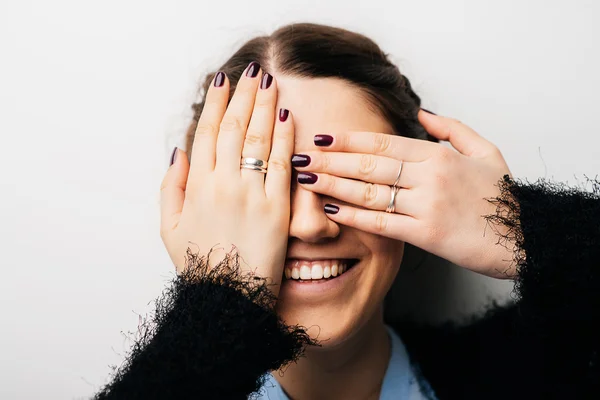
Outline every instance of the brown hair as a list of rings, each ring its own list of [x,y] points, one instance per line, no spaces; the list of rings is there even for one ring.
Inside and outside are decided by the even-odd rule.
[[[226,74],[230,81],[230,98],[242,73],[250,62],[255,61],[259,63],[264,71],[273,75],[277,73],[290,76],[310,78],[321,78],[332,77],[344,80],[358,88],[376,111],[391,124],[396,134],[412,138],[436,140],[429,136],[417,120],[417,115],[421,101],[412,89],[409,80],[401,74],[397,66],[390,62],[387,55],[370,39],[363,35],[339,28],[309,23],[284,25],[269,36],[256,37],[245,44],[218,69]],[[193,122],[187,133],[186,150],[190,156],[194,137],[194,129],[203,109],[206,92],[217,71],[207,75],[200,91],[202,94],[201,101],[192,105],[194,113]]]

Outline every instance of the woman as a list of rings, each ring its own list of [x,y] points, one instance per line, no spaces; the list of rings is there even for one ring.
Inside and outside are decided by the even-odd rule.
[[[600,204],[597,182],[592,193],[542,182],[531,184],[514,181],[499,150],[462,123],[420,111],[420,100],[406,79],[370,39],[344,30],[309,24],[296,24],[248,42],[218,72],[207,77],[203,100],[196,106],[186,154],[176,149],[162,186],[161,235],[179,275],[159,302],[154,323],[147,324],[126,362],[96,398],[234,399],[254,394],[258,398],[324,399],[431,398],[445,399],[536,398],[585,398],[600,394],[600,328],[600,272],[598,268]],[[382,304],[403,258],[404,242],[412,244],[470,270],[501,279],[515,279],[517,299],[511,305],[495,308],[465,326],[420,327],[384,319]],[[438,145],[434,140],[448,140],[456,151]]]

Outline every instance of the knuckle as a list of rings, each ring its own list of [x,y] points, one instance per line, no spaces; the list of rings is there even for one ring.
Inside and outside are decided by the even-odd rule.
[[[211,190],[207,190],[205,193],[210,195],[209,204],[228,202],[232,200],[232,199],[236,199],[238,195],[243,189],[240,184],[230,184],[224,179],[218,183],[213,185]]]
[[[381,212],[376,214],[375,221],[375,228],[377,233],[383,233],[387,231],[388,227],[388,218],[387,214]]]
[[[444,125],[442,129],[442,134],[444,138],[448,139],[453,137],[453,133],[456,126],[454,123],[455,122],[451,120],[444,124]]]
[[[201,136],[209,136],[216,135],[217,131],[217,130],[216,126],[210,123],[206,122],[199,122],[195,130],[195,135],[196,137]]]
[[[328,179],[325,179],[326,183],[326,191],[329,193],[335,193],[336,189],[336,179],[331,177],[328,177]]]
[[[290,159],[294,146],[293,136],[288,131],[275,129],[273,133],[272,142],[273,140],[273,145],[277,145],[280,148],[286,149],[285,151],[290,153]]]
[[[443,197],[439,195],[433,195],[429,197],[428,205],[427,209],[432,220],[438,220],[438,216],[443,216],[444,210],[447,210],[447,207],[445,207],[445,201]]]
[[[434,183],[436,187],[440,190],[445,190],[449,185],[449,178],[447,174],[443,172],[438,172],[433,175]]]
[[[351,208],[348,213],[346,219],[347,223],[352,226],[356,225],[358,219],[356,210]]]
[[[266,98],[262,96],[258,96],[256,99],[254,106],[254,112],[259,111],[270,111],[274,109],[273,100],[270,98]]]
[[[374,136],[373,153],[377,154],[378,153],[384,153],[388,151],[390,149],[391,145],[391,135],[385,134],[376,134]]]
[[[320,159],[321,169],[324,171],[328,171],[331,164],[331,157],[326,153],[321,153],[320,155]]]
[[[374,205],[377,198],[378,192],[378,186],[374,184],[370,183],[365,184],[364,193],[364,199],[365,205],[369,206],[373,206]]]
[[[275,139],[280,140],[284,140],[288,141],[294,139],[293,133],[292,135],[288,126],[276,125],[273,128],[272,134],[274,141]]]
[[[344,134],[340,134],[336,137],[336,141],[342,145],[340,147],[343,149],[347,149],[351,147],[351,135],[343,133]]]
[[[377,161],[375,156],[368,154],[364,154],[360,157],[360,161],[359,172],[360,176],[364,178],[370,176],[377,167]]]
[[[447,162],[453,155],[452,151],[446,147],[440,146],[437,152],[436,156],[439,161],[443,162]]]
[[[266,141],[266,135],[254,130],[248,130],[245,137],[245,143],[249,145],[261,145],[265,143]]]
[[[280,158],[274,158],[270,160],[269,159],[268,166],[269,170],[279,171],[279,172],[292,170],[291,169],[291,161]]]
[[[223,131],[232,131],[241,130],[241,122],[238,117],[230,116],[225,116],[222,120],[220,124],[220,130]]]

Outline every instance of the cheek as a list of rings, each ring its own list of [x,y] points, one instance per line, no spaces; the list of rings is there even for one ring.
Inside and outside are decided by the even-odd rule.
[[[374,286],[371,290],[374,295],[373,300],[378,301],[382,301],[391,287],[398,273],[403,258],[405,245],[404,242],[381,237],[374,235],[370,235],[373,237],[367,238],[362,242],[369,246],[372,256],[370,264],[371,269],[370,273],[372,274],[374,279],[372,281]]]
[[[360,236],[361,241],[365,246],[369,248],[374,263],[383,267],[385,265],[387,269],[391,266],[394,270],[398,269],[402,260],[404,252],[404,242],[382,237],[380,236],[362,232]]]

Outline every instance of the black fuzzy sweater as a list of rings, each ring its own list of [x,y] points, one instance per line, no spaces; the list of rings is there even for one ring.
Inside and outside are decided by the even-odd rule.
[[[510,230],[502,239],[513,240],[517,246],[515,257],[518,273],[515,280],[514,299],[508,306],[495,306],[466,324],[447,323],[441,326],[417,326],[406,323],[391,324],[403,340],[419,375],[428,382],[439,399],[600,399],[600,181],[591,181],[592,191],[541,180],[534,183],[515,181],[506,176],[500,183],[501,195],[493,200],[498,206],[496,214],[487,216],[490,223],[506,225]],[[110,381],[94,398],[102,399],[245,399],[260,387],[265,373],[298,358],[306,344],[314,344],[301,327],[285,325],[273,311],[274,297],[260,277],[240,276],[236,256],[232,255],[213,270],[206,269],[206,259],[187,251],[188,271],[176,278],[157,302],[155,315],[141,327],[138,339],[121,367],[116,370]]]

